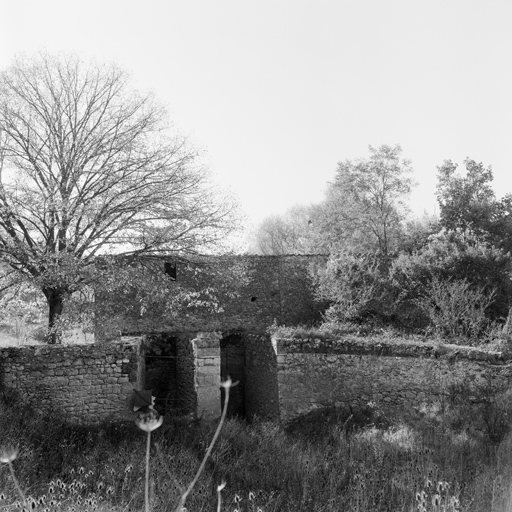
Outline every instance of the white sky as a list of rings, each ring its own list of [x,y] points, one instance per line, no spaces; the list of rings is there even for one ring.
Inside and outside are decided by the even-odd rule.
[[[435,211],[436,167],[449,158],[461,165],[466,156],[493,167],[497,197],[511,191],[510,150],[512,139],[512,2],[508,0],[308,0],[144,0],[0,0],[0,69],[8,65],[17,53],[66,51],[102,61],[112,61],[131,73],[139,88],[153,91],[167,106],[177,126],[199,146],[207,149],[210,166],[220,181],[237,193],[250,221],[257,222],[270,213],[278,213],[295,204],[319,201],[340,160],[368,157],[368,145],[401,144],[404,157],[411,159],[419,185],[411,200],[414,211]]]

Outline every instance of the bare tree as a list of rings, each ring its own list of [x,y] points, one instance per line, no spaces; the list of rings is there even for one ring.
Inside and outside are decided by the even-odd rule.
[[[53,343],[59,338],[55,328],[62,311],[64,298],[97,277],[96,256],[107,253],[138,255],[166,251],[188,252],[215,246],[233,227],[233,203],[213,188],[195,150],[189,148],[185,140],[170,129],[165,110],[149,95],[143,95],[130,88],[127,74],[115,67],[85,64],[75,57],[55,57],[43,55],[33,60],[20,59],[0,75],[0,153],[2,160],[0,179],[0,258],[20,275],[36,283],[46,297],[49,308],[49,327]]]

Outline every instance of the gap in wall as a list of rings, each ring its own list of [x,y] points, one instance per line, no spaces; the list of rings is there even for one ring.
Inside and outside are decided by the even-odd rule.
[[[230,389],[230,397],[228,405],[227,416],[231,418],[236,417],[246,420],[246,373],[245,344],[241,334],[230,334],[220,340],[221,362],[221,381],[225,381],[229,376],[234,383],[238,381],[238,384]],[[221,388],[221,408],[224,408],[225,393],[224,388]]]

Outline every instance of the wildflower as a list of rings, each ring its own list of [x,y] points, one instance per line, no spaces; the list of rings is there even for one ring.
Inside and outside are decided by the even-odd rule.
[[[128,465],[125,469],[125,473],[130,473],[133,469],[133,465],[129,464],[131,465]]]
[[[255,496],[253,492],[251,491],[250,490],[248,497],[249,500],[252,501],[254,500]]]
[[[217,491],[219,492],[223,490],[224,489],[226,485],[226,481],[224,479],[217,487]]]
[[[5,446],[1,448],[0,449],[0,462],[5,463],[10,463],[14,461],[17,457],[19,452],[19,448],[11,445],[12,446]]]
[[[235,503],[240,503],[241,501],[241,497],[237,494],[236,493],[234,499]]]

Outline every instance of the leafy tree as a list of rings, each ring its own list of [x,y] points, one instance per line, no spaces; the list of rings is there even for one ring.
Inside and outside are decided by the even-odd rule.
[[[512,250],[512,196],[508,194],[498,201],[492,188],[493,175],[491,167],[485,168],[482,163],[478,163],[468,158],[463,161],[467,172],[464,177],[456,173],[457,165],[448,159],[438,170],[437,196],[440,208],[440,220],[442,227],[448,230],[471,230],[478,236],[508,251]]]
[[[403,226],[402,236],[398,247],[401,252],[411,253],[422,248],[428,243],[431,236],[437,234],[441,229],[440,221],[437,216],[425,212],[422,216],[418,217],[407,218],[404,223]]]
[[[249,252],[258,254],[269,255],[298,254],[318,253],[326,250],[325,244],[318,244],[315,239],[316,215],[315,206],[296,205],[281,215],[273,215],[266,218],[258,225],[253,235],[250,245]]]
[[[96,263],[98,254],[114,253],[136,256],[158,252],[181,251],[185,253],[215,247],[233,227],[234,203],[213,188],[195,150],[189,147],[185,139],[172,131],[164,108],[150,95],[141,94],[131,88],[127,74],[113,66],[86,65],[74,57],[56,58],[43,55],[35,60],[18,60],[0,75],[0,258],[23,278],[31,281],[43,292],[49,307],[50,342],[58,341],[58,320],[62,313],[65,298],[88,283],[100,281],[101,270]]]
[[[398,145],[394,146],[382,145],[377,149],[369,146],[370,158],[354,161],[346,160],[338,164],[335,179],[330,185],[319,215],[319,227],[334,250],[352,250],[358,252],[377,252],[385,255],[397,249],[407,208],[405,202],[414,183],[410,175],[412,169],[409,161],[400,158],[403,149]]]

